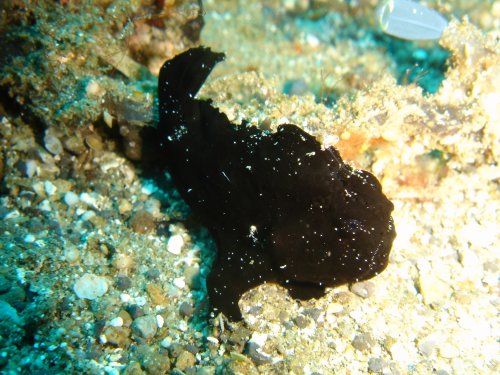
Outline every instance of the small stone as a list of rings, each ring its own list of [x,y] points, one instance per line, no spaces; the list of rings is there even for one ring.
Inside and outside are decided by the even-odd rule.
[[[182,302],[179,309],[181,316],[185,317],[189,317],[188,318],[192,316],[194,312],[194,308],[191,303],[186,302]]]
[[[367,281],[363,281],[365,282],[359,282],[351,285],[350,288],[351,292],[363,298],[368,298],[373,294],[375,287],[373,283],[374,282]]]
[[[138,362],[133,362],[126,367],[124,374],[127,375],[145,375],[145,373]]]
[[[46,132],[45,136],[44,137],[44,143],[45,147],[50,153],[54,155],[58,155],[62,153],[63,152],[63,148],[62,144],[59,139],[55,136]]]
[[[196,359],[194,355],[190,352],[186,350],[182,351],[184,352],[181,352],[177,359],[175,363],[176,367],[182,371],[189,367],[193,367],[196,363]]]
[[[23,241],[26,243],[33,243],[36,239],[36,237],[32,234],[28,234],[24,237]]]
[[[129,269],[133,267],[134,263],[132,257],[127,254],[119,253],[115,253],[113,257],[112,264],[116,269],[121,271]]]
[[[374,346],[375,342],[374,340],[369,333],[361,333],[363,334],[356,335],[352,342],[353,347],[358,350],[361,351],[367,351],[371,349]]]
[[[264,364],[269,363],[272,361],[272,357],[260,351],[260,346],[254,342],[250,341],[249,341],[246,346],[245,351],[246,353],[252,360],[257,366]]]
[[[26,230],[27,228],[30,233],[38,233],[46,229],[44,225],[42,224],[41,220],[35,217],[36,218],[32,218],[26,222]]]
[[[180,344],[176,342],[175,343],[171,343],[171,344],[169,347],[169,351],[172,358],[176,358],[181,354],[183,350],[183,346]]]
[[[75,205],[79,202],[79,196],[75,193],[71,191],[69,191],[65,193],[63,199],[67,206],[71,207]]]
[[[44,188],[47,195],[49,196],[53,195],[57,191],[57,187],[50,181],[46,180],[45,182],[44,180]]]
[[[437,344],[434,340],[424,340],[418,343],[418,349],[420,353],[427,357],[431,356],[435,352]]]
[[[164,325],[165,321],[162,315],[156,315],[155,317],[156,319],[157,326],[160,330]]]
[[[157,280],[160,276],[160,270],[157,268],[153,268],[148,270],[144,273],[144,275],[145,277],[150,280]]]
[[[232,332],[228,339],[228,340],[231,344],[236,345],[243,347],[243,345],[248,341],[250,334],[251,336],[251,331],[248,329],[244,327],[239,327],[233,332]]]
[[[157,323],[155,317],[149,315],[145,315],[137,318],[133,321],[132,325],[132,329],[135,334],[143,338],[148,339],[152,338],[156,335],[157,329]]]
[[[144,316],[145,314],[143,310],[139,305],[135,304],[127,307],[127,311],[133,319],[135,319],[139,317]]]
[[[187,345],[186,343],[185,349],[194,355],[196,355],[198,352],[199,351],[197,346],[193,344],[189,343]]]
[[[120,310],[120,311],[118,314],[118,316],[122,319],[123,323],[123,326],[128,327],[130,327],[133,321],[132,318],[128,312],[124,310]]]
[[[122,291],[126,290],[130,288],[132,283],[130,278],[129,277],[122,275],[118,275],[120,276],[117,276],[115,285],[118,290]]]
[[[155,224],[154,217],[148,212],[144,210],[140,210],[135,213],[131,218],[129,223],[133,231],[137,233],[144,234],[152,232],[155,228]]]
[[[87,210],[89,211],[85,211],[81,216],[80,219],[85,222],[90,220],[96,216],[95,212],[90,210]]]
[[[154,350],[146,345],[139,345],[136,351],[140,361],[141,367],[145,370],[148,375],[164,375],[169,371],[170,367],[170,360],[168,356],[163,353],[159,353]]]
[[[368,371],[373,372],[381,372],[387,365],[386,361],[385,361],[381,358],[377,358],[373,357],[369,359],[368,364]]]
[[[172,338],[167,336],[160,342],[160,346],[166,349],[169,349],[172,343]]]
[[[29,178],[32,178],[35,174],[37,169],[37,165],[36,161],[30,159],[28,160],[23,160],[19,161],[16,165],[17,169],[24,175]]]
[[[441,303],[447,300],[449,295],[451,292],[450,286],[436,277],[429,273],[420,273],[418,281],[419,290],[423,298],[424,303],[428,305],[433,304]]]
[[[118,209],[120,214],[124,214],[132,210],[133,206],[129,201],[125,199],[121,199],[119,204]]]
[[[185,277],[180,277],[179,278],[175,278],[173,281],[173,283],[177,288],[182,289],[186,287]]]
[[[155,284],[149,284],[146,286],[146,290],[152,302],[156,305],[165,305],[167,300],[164,292],[161,288],[161,287]]]
[[[112,319],[111,319],[109,323],[110,326],[115,327],[122,327],[124,322],[122,317],[116,317]]]
[[[322,310],[318,308],[310,308],[308,309],[304,309],[304,314],[308,316],[315,321],[317,321],[320,316],[322,312]]]
[[[90,133],[85,136],[85,142],[87,146],[96,151],[101,151],[104,149],[104,145],[101,138],[98,134],[94,133]]]
[[[170,237],[167,243],[167,250],[171,253],[175,255],[179,255],[181,252],[184,242],[182,235],[178,234]]]
[[[73,264],[77,263],[80,259],[81,255],[79,250],[75,246],[69,245],[64,251],[64,260],[71,264]]]
[[[228,362],[224,370],[224,373],[231,374],[259,375],[260,373],[255,366],[251,361],[244,361],[236,358]],[[290,372],[293,373],[301,373],[299,372]]]
[[[104,295],[107,292],[108,288],[107,280],[103,277],[88,273],[86,273],[80,278],[75,283],[73,288],[78,298],[82,299],[86,299],[93,300]]]
[[[308,319],[304,316],[302,315],[298,315],[294,320],[294,322],[298,328],[303,329],[307,327],[309,323]]]
[[[80,135],[81,134],[79,134],[71,136],[64,140],[64,147],[70,152],[76,155],[80,155],[86,151],[86,149],[83,140]]]
[[[108,343],[109,343],[118,347],[124,347],[130,345],[130,329],[126,327],[116,327],[112,326],[110,327],[106,327],[103,333]]]

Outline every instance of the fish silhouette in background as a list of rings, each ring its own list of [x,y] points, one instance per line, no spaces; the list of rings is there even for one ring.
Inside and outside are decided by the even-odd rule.
[[[366,171],[354,169],[343,162],[337,150],[332,147],[323,148],[315,138],[295,125],[280,125],[275,133],[260,130],[254,126],[232,124],[225,115],[211,105],[211,100],[199,100],[194,97],[215,65],[224,59],[224,54],[212,52],[209,48],[200,47],[189,50],[164,63],[160,71],[158,85],[159,107],[159,124],[155,135],[161,161],[168,170],[181,195],[191,208],[194,216],[209,229],[215,240],[218,253],[206,283],[212,307],[234,321],[242,318],[237,302],[244,292],[262,283],[271,282],[285,287],[293,298],[302,299],[316,298],[325,294],[325,288],[368,279],[383,271],[386,267],[395,232],[391,215],[393,205],[382,192],[381,185],[373,175]]]

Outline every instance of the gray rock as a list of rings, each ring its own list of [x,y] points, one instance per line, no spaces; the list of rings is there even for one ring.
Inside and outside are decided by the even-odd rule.
[[[157,323],[155,317],[149,315],[145,315],[135,318],[132,324],[132,329],[135,334],[143,338],[148,339],[154,337],[157,331]]]
[[[381,358],[380,358],[373,357],[369,359],[368,364],[368,371],[373,372],[381,372],[387,365],[386,361]]]
[[[365,333],[357,335],[356,335],[352,342],[353,347],[358,350],[361,351],[367,351],[371,349],[375,343],[375,341],[371,336],[369,333]]]
[[[265,355],[259,351],[257,350],[260,348],[256,343],[249,341],[246,347],[246,348],[245,352],[252,360],[257,366],[264,364],[269,363],[272,361],[272,357]]]

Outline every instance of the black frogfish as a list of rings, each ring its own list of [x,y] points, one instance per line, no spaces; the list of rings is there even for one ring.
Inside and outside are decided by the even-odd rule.
[[[254,126],[232,124],[209,100],[196,100],[195,96],[215,65],[224,59],[224,54],[216,53],[205,47],[197,47],[189,50],[164,63],[160,71],[158,85],[159,107],[159,123],[156,135],[161,158],[181,195],[191,208],[193,214],[212,234],[217,247],[217,256],[207,280],[210,305],[234,321],[242,318],[238,302],[243,293],[259,284],[273,282],[285,287],[293,298],[302,299],[316,298],[325,294],[325,288],[372,278],[386,268],[395,230],[391,214],[394,206],[383,193],[379,181],[369,172],[355,169],[343,162],[338,151],[332,147],[324,148],[314,137],[295,125],[290,124],[280,125],[275,133],[260,130]]]

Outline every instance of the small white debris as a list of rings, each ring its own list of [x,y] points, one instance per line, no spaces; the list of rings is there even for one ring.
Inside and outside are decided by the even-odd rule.
[[[254,332],[252,335],[251,339],[248,341],[255,343],[257,346],[262,347],[263,347],[268,337],[268,335],[263,333]]]
[[[111,128],[113,124],[113,117],[108,111],[104,110],[103,113],[103,119],[107,126]]]
[[[167,336],[161,341],[160,346],[166,349],[167,349],[171,346],[172,342],[172,338],[171,338]],[[209,339],[208,337],[207,340]]]
[[[71,191],[69,191],[64,194],[64,202],[70,207],[74,206],[75,205],[79,202],[79,198],[78,195]]]
[[[110,326],[115,327],[122,327],[124,322],[122,317],[114,317],[109,323]]]
[[[146,305],[146,301],[147,302],[145,297],[141,296],[137,297],[136,296],[135,301],[136,305],[141,306],[142,306]]]
[[[24,242],[27,243],[32,243],[36,240],[35,236],[31,235],[33,234],[29,234],[24,237]]]
[[[16,275],[17,279],[20,283],[24,285],[26,282],[26,271],[22,268],[17,268],[16,271]]]
[[[50,203],[47,199],[44,199],[39,205],[39,209],[42,211],[48,212],[52,211],[52,209]]]
[[[171,253],[175,255],[179,255],[181,252],[182,248],[184,244],[184,240],[182,236],[183,235],[178,234],[170,237],[167,243],[167,250]]]
[[[87,221],[96,216],[95,212],[90,210],[88,210],[81,216],[81,220],[83,221]]]
[[[220,344],[219,343],[219,340],[216,338],[212,336],[209,336],[205,339],[208,339],[206,340],[216,345]]]
[[[80,194],[80,200],[86,204],[92,206],[96,206],[96,201],[94,197],[88,193],[84,193],[86,192]]]
[[[188,326],[186,321],[182,320],[179,323],[178,328],[180,331],[185,332],[188,330]]]
[[[125,303],[129,302],[132,298],[129,294],[123,293],[120,296],[120,300],[124,303]]]
[[[57,190],[57,187],[50,181],[46,180],[45,182],[44,180],[44,188],[47,195],[50,196],[54,194]]]
[[[163,316],[159,315],[156,315],[156,320],[158,328],[162,328],[164,325],[164,320]]]
[[[180,278],[176,278],[173,280],[173,284],[178,288],[181,289],[185,288],[186,284],[185,278],[183,277],[178,277]]]
[[[73,287],[74,291],[78,298],[82,299],[86,299],[93,300],[104,295],[107,292],[108,288],[107,280],[103,277],[88,273],[85,273],[81,278],[77,280]]]
[[[319,46],[321,42],[320,41],[315,35],[309,34],[307,35],[306,36],[306,42],[309,46],[314,47],[315,47]]]
[[[33,160],[26,160],[25,163],[25,171],[26,175],[28,178],[32,178],[34,176],[37,169],[37,165],[35,161]]]

